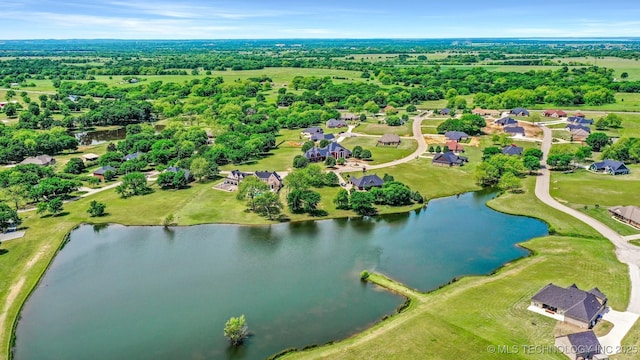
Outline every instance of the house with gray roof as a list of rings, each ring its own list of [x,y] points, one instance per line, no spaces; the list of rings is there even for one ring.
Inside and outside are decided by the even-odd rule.
[[[306,151],[304,155],[310,162],[317,162],[326,160],[327,157],[334,157],[335,159],[344,158],[346,159],[352,157],[352,152],[336,142],[332,142],[326,146],[322,148],[314,147]]]
[[[464,132],[458,131],[448,131],[444,133],[446,140],[454,140],[459,142],[460,141],[464,140],[469,139],[470,136]]]
[[[329,119],[326,123],[326,127],[329,128],[337,128],[346,127],[348,126],[346,120],[342,119]]]
[[[594,288],[588,291],[581,290],[574,284],[566,288],[560,287],[551,283],[542,289],[531,298],[531,305],[551,314],[559,315],[563,321],[579,327],[589,329],[593,327],[601,318],[606,309],[607,302],[607,298],[598,288]]]
[[[115,173],[117,172],[117,169],[116,168],[112,166],[107,165],[98,169],[93,172],[93,176],[98,178],[104,181],[104,176],[106,172],[111,171]]]
[[[305,129],[300,132],[304,135],[310,136],[316,133],[323,133],[323,129],[319,127],[310,127]]]
[[[448,152],[440,153],[435,155],[431,163],[438,166],[449,166],[447,167],[456,166],[463,166],[465,162],[468,162],[468,158],[463,156],[457,155],[449,150]]]
[[[579,124],[569,123],[568,125],[567,123],[566,129],[570,131],[577,130],[583,130],[588,133],[590,134],[592,129],[587,126]]]
[[[510,114],[517,116],[529,116],[529,111],[523,108],[519,107],[517,108],[515,108],[510,111]]]
[[[128,161],[140,158],[140,157],[145,154],[141,152],[134,152],[136,153],[127,154],[123,159],[124,161]]]
[[[506,126],[516,126],[518,125],[518,121],[510,117],[504,117],[494,121],[494,124],[505,127]]]
[[[586,139],[590,134],[590,129],[588,128],[581,127],[579,128],[575,128],[571,130],[570,129],[571,137],[572,141],[585,141]]]
[[[605,160],[591,164],[589,167],[589,171],[599,172],[614,175],[629,174],[630,170],[623,162],[615,160],[609,159],[605,159]]]
[[[567,123],[577,125],[593,125],[594,121],[593,119],[587,119],[583,116],[573,116],[567,118]]]
[[[573,360],[602,359],[606,359],[606,356],[598,356],[604,353],[603,348],[593,331],[588,331],[570,334],[563,336],[556,337],[555,341],[555,345],[558,349],[561,352]]]
[[[517,126],[507,126],[503,128],[504,132],[514,137],[524,137],[525,135],[525,131],[523,127]]]
[[[283,181],[281,177],[276,172],[266,171],[256,171],[255,174],[256,177],[268,185],[271,191],[276,192],[280,190],[283,185]]]
[[[400,136],[399,136],[395,134],[384,134],[378,141],[376,146],[379,145],[393,145],[398,146],[401,142]]]
[[[236,186],[240,186],[239,185],[245,178],[249,176],[253,176],[254,175],[248,173],[242,172],[237,169],[232,171],[231,171],[227,176],[224,181],[224,185],[225,184]]]
[[[33,164],[41,166],[45,166],[54,165],[56,162],[54,158],[48,155],[38,155],[40,156],[33,157],[29,157],[25,158],[22,162],[19,163],[22,165],[29,164]]]
[[[621,221],[631,225],[635,227],[640,228],[640,207],[634,206],[616,206],[608,209],[609,212],[616,218]]]
[[[359,119],[360,118],[358,115],[351,113],[346,113],[341,115],[341,119],[347,121],[354,121]]]
[[[510,144],[512,145],[507,146],[502,149],[502,153],[506,155],[515,156],[520,156],[522,153],[524,148],[516,146],[515,144]]]
[[[165,170],[165,172],[179,173],[181,170],[182,172],[183,170],[185,179],[189,182],[193,181],[193,177],[188,169],[183,169],[179,167],[170,167]]]
[[[441,109],[438,113],[441,115],[449,115],[451,114],[451,110],[448,108],[445,108]]]
[[[353,176],[350,177],[350,182],[353,186],[359,190],[367,190],[373,187],[382,187],[384,183],[383,179],[378,176],[374,174],[372,175],[366,175],[360,178]]]

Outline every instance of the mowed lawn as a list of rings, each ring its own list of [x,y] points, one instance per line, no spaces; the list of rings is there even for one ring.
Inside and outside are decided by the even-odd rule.
[[[373,165],[380,164],[403,158],[414,152],[417,148],[417,142],[412,139],[401,139],[401,142],[399,146],[377,146],[378,137],[351,137],[349,138],[345,138],[340,144],[350,150],[351,150],[358,145],[365,149],[371,150],[372,156],[372,160],[364,163]]]
[[[361,133],[371,135],[396,134],[400,136],[413,136],[412,125],[412,121],[409,121],[404,124],[400,126],[390,126],[383,123],[378,123],[373,120],[369,120],[365,122],[361,122],[358,126],[353,129],[353,132],[357,133]]]

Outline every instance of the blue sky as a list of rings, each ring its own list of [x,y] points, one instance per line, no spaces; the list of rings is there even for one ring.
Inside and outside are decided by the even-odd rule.
[[[455,38],[504,37],[581,37],[640,36],[640,4],[637,0],[583,1],[544,0],[532,1],[505,0],[391,1],[363,0],[347,1],[323,0],[313,1],[215,0],[211,1],[197,0],[171,1],[161,0],[14,0],[3,2],[0,23],[0,39],[71,39],[76,38],[163,39],[336,38]]]

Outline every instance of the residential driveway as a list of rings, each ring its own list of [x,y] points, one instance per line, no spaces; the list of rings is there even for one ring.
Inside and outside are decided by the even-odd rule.
[[[604,320],[611,322],[614,326],[612,330],[606,335],[598,338],[599,341],[603,348],[603,352],[608,355],[614,354],[620,352],[622,340],[630,330],[639,317],[639,315],[631,312],[620,312],[610,309],[603,317]]]

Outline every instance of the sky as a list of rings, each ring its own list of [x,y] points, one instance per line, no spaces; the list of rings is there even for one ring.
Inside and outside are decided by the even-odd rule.
[[[178,1],[156,0],[13,0],[3,2],[0,14],[0,40],[32,39],[237,39],[336,38],[391,38],[576,37],[640,37],[640,0],[612,0],[606,1],[578,0],[545,0],[529,1],[507,0],[451,0],[441,1],[419,0],[354,0],[280,1],[258,0],[190,0]]]

